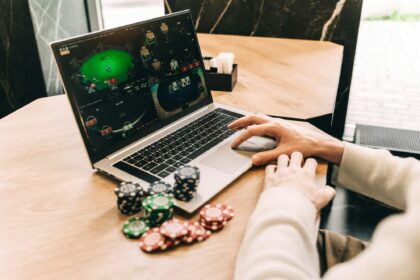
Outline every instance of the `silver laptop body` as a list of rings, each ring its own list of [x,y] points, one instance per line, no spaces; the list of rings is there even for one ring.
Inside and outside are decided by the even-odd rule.
[[[209,119],[209,115],[222,115],[221,119],[232,120],[249,113],[243,111],[214,103],[205,83],[203,61],[189,11],[183,11],[147,21],[103,31],[96,32],[56,42],[51,44],[61,76],[65,91],[69,99],[92,165],[95,169],[119,180],[138,182],[144,187],[156,180],[162,180],[174,184],[172,167],[154,173],[136,166],[134,155],[156,143],[162,143],[180,129],[196,123],[203,123],[203,118]],[[198,167],[200,171],[200,183],[196,196],[189,202],[176,201],[176,206],[188,212],[192,213],[243,173],[251,167],[250,153],[231,149],[230,144],[236,133],[222,132],[224,138],[187,162],[183,157],[183,163]],[[157,156],[144,163],[150,167]],[[195,143],[192,147],[187,147],[188,152],[194,152]],[[217,133],[213,137],[219,137],[218,132],[224,130],[215,127]],[[163,163],[157,163],[153,170],[161,167]],[[160,144],[165,151],[171,148]],[[189,135],[191,142],[195,138]],[[177,161],[176,167],[182,163]]]

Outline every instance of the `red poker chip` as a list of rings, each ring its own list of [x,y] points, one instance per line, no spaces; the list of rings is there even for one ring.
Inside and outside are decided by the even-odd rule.
[[[209,226],[219,226],[221,225],[225,222],[227,221],[225,219],[219,222],[220,221],[216,222],[209,222],[204,219],[200,218],[199,221],[200,223],[204,223]]]
[[[234,218],[235,214],[235,213],[232,207],[229,206],[224,204],[221,204],[222,212],[226,219],[226,221],[229,221]]]
[[[201,209],[200,213],[200,217],[206,221],[207,222],[221,222],[225,219],[224,215],[222,211],[223,210],[221,206],[219,205],[215,205],[207,204]]]
[[[165,237],[161,234],[159,228],[152,228],[142,235],[139,243],[140,249],[146,252],[153,252],[158,250],[163,246],[165,241]]]
[[[179,245],[180,244],[180,240],[176,239],[173,239],[165,237],[165,241],[164,243],[159,249],[163,251],[173,248]]]
[[[182,237],[188,234],[188,230],[187,227],[186,222],[181,222],[181,221],[177,219],[173,219],[163,223],[160,228],[160,233],[165,236],[173,239],[177,239]]]
[[[199,222],[195,221],[188,221],[187,224],[188,234],[182,238],[182,241],[185,243],[190,244],[196,241],[199,235],[200,235],[204,234],[205,230],[200,224]]]
[[[206,229],[214,231],[217,231],[223,229],[226,224],[226,221],[225,221],[219,225],[211,225],[206,223],[202,221],[201,220],[200,225]]]
[[[204,231],[203,229],[202,234],[198,235],[197,240],[199,242],[200,242],[204,241],[210,237],[212,233],[211,232],[210,230],[205,230],[203,227]]]

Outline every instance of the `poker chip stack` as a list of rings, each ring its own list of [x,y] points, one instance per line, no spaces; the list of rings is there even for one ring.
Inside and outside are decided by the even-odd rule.
[[[147,195],[154,195],[160,193],[171,194],[173,193],[173,189],[171,185],[162,181],[156,181],[148,186],[147,191]]]
[[[190,201],[195,195],[197,191],[199,183],[200,177],[200,172],[198,168],[187,165],[179,168],[174,172],[174,176],[175,182],[173,190],[174,196],[177,200],[186,201]]]
[[[199,242],[205,240],[211,236],[211,231],[204,229],[198,222],[186,221],[181,221],[177,219],[174,219],[164,222],[160,227],[156,227],[149,230],[140,237],[140,249],[148,253],[163,251],[173,248],[183,243],[186,244],[191,244],[197,241]]]
[[[143,199],[142,203],[145,213],[145,217],[148,219],[151,226],[154,227],[160,226],[162,223],[172,218],[174,205],[174,200],[172,195],[163,193],[158,193],[147,197]]]
[[[197,241],[201,242],[205,240],[211,236],[211,231],[206,229],[200,225],[200,223],[196,221],[187,221],[185,224],[188,230],[188,234],[183,237],[182,238],[182,242],[186,244],[191,244]]]
[[[131,182],[121,182],[115,189],[114,191],[117,197],[117,205],[119,210],[121,214],[126,215],[132,215],[137,213],[141,211],[142,207],[142,201],[144,194],[143,188],[139,184]]]
[[[226,223],[234,217],[234,213],[233,209],[229,206],[222,204],[218,204],[214,205],[208,204],[201,209],[200,214],[200,219],[199,221],[201,226],[208,230],[217,231],[223,229]]]
[[[129,219],[124,223],[122,231],[127,237],[133,239],[137,239],[150,229],[150,227],[149,220],[143,217],[142,218],[138,217],[134,217]]]
[[[172,242],[172,240],[165,238],[165,236],[160,233],[160,228],[156,227],[152,228],[142,235],[140,238],[139,246],[141,250],[145,252],[150,253],[158,251],[164,251],[176,245]]]
[[[143,218],[132,218],[125,222],[123,229],[124,234],[130,238],[139,238],[140,249],[147,253],[163,251],[170,249],[182,244],[191,244],[204,241],[212,235],[212,231],[218,231],[222,229],[228,221],[234,217],[234,212],[231,207],[223,204],[218,204],[214,205],[208,204],[203,207],[200,212],[200,221],[183,221],[176,219],[171,219],[164,222],[159,226],[149,228],[150,220]],[[161,204],[165,209],[168,204],[164,202],[163,198],[170,199],[170,195],[160,193],[143,200],[148,203],[143,205],[145,208],[151,205]]]
[[[183,238],[183,237],[187,236],[188,232],[187,222],[178,220],[179,219],[173,219],[165,222],[161,225],[160,229],[160,233],[166,237],[167,239],[172,240],[174,244],[180,244]]]

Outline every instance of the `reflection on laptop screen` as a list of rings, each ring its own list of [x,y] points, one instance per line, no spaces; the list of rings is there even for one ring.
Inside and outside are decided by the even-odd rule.
[[[95,152],[135,136],[139,132],[149,126],[178,113],[205,100],[209,94],[205,84],[201,56],[189,14],[181,17],[171,17],[143,24],[131,25],[120,29],[103,32],[64,42],[54,47],[58,57],[61,74],[66,85],[67,92],[71,92],[77,105],[84,128],[87,140]]]

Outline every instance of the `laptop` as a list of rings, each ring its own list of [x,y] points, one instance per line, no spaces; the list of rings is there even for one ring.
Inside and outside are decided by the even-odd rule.
[[[251,167],[251,152],[230,149],[230,144],[236,133],[227,129],[227,124],[247,114],[247,112],[214,103],[210,91],[206,86],[204,65],[200,48],[189,11],[182,11],[154,19],[120,27],[88,34],[52,43],[51,47],[54,54],[64,88],[69,100],[93,168],[119,180],[138,182],[144,187],[153,182],[160,180],[174,184],[173,172],[182,165],[197,166],[200,170],[200,183],[196,196],[189,202],[176,201],[176,206],[188,212],[192,213],[243,173]]]

